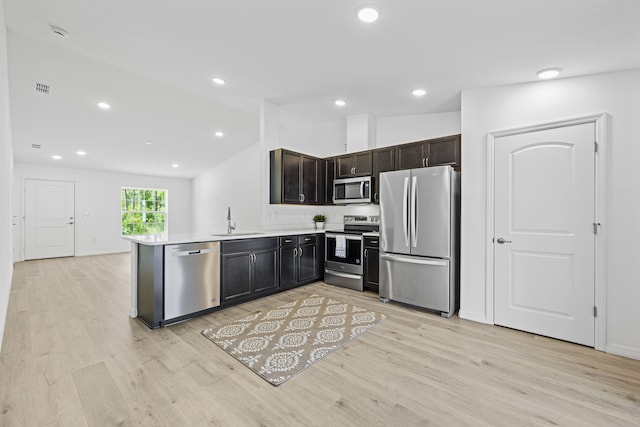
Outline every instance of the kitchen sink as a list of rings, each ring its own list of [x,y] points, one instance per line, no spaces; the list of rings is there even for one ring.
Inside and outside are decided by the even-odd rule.
[[[261,232],[239,232],[237,233],[228,234],[224,233],[216,234],[211,234],[211,236],[216,237],[224,237],[243,236],[256,235],[265,234]]]

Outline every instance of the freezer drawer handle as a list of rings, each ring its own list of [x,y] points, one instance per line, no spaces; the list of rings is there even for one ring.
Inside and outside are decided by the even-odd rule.
[[[380,254],[380,258],[389,260],[402,262],[416,264],[425,265],[444,266],[448,265],[446,261],[427,260],[416,258],[418,259],[407,257],[402,257],[386,254]]]

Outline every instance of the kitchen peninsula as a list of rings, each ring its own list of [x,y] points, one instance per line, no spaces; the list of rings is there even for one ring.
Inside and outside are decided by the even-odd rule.
[[[132,242],[131,271],[131,297],[130,316],[138,318],[153,329],[212,312],[222,308],[268,295],[320,280],[323,276],[324,242],[322,231],[305,229],[227,234],[196,233],[123,237]]]

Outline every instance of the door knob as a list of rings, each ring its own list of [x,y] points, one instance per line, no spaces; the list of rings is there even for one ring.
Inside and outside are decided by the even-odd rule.
[[[73,222],[67,222],[67,224],[72,225],[75,223]]]
[[[506,240],[503,238],[498,238],[496,241],[497,243],[502,244],[508,243],[512,243],[512,241],[510,240]]]

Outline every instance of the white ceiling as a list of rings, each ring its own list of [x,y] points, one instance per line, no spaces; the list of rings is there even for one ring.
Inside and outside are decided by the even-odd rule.
[[[373,24],[361,24],[354,15],[360,0],[184,0],[114,0],[97,2],[82,0],[3,0],[9,36],[10,97],[16,160],[51,164],[54,151],[64,157],[55,164],[168,176],[192,177],[259,140],[259,110],[262,99],[279,104],[282,121],[306,120],[316,122],[344,120],[347,115],[367,113],[377,117],[459,110],[462,89],[534,81],[536,70],[556,66],[564,68],[563,78],[640,67],[640,0],[370,0],[382,9],[381,19]],[[32,88],[36,81],[51,84],[51,95],[37,95]],[[63,39],[49,30],[50,23],[65,28],[71,34]],[[109,112],[96,110],[95,102],[105,99],[114,106]],[[429,91],[426,97],[416,100],[409,92],[419,86]],[[213,75],[225,78],[229,84],[221,87],[210,82]],[[332,104],[337,97],[347,99],[347,106],[339,110]],[[84,159],[73,154],[78,148],[89,152]],[[223,129],[225,138],[214,138],[213,131]],[[32,142],[43,145],[41,150],[30,149]],[[181,168],[169,167],[175,161]]]

